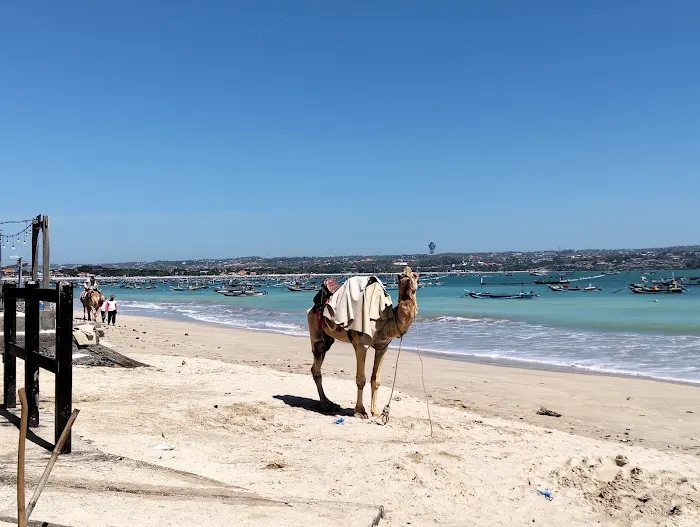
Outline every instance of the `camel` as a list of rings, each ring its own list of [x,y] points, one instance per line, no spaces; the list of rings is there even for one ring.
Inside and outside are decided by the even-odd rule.
[[[99,308],[105,302],[105,298],[101,292],[97,290],[89,290],[85,294],[81,299],[84,309],[84,315],[83,319],[85,320],[87,312],[87,321],[94,320],[96,323],[98,319],[97,317]]]
[[[374,362],[371,379],[371,414],[375,417],[380,415],[377,406],[377,393],[380,383],[382,362],[391,340],[404,335],[415,319],[418,307],[416,297],[418,286],[418,274],[413,272],[410,267],[406,267],[398,277],[399,302],[393,309],[393,319],[389,318],[382,326],[377,328],[370,346],[363,345],[361,334],[354,331],[346,331],[342,329],[332,330],[328,327],[323,317],[319,318],[314,308],[307,311],[307,317],[314,360],[311,370],[319,395],[321,408],[327,412],[339,407],[327,398],[323,390],[321,369],[326,354],[335,340],[351,343],[355,351],[357,368],[356,372],[357,400],[354,412],[356,417],[368,418],[363,402],[363,390],[366,383],[365,365],[368,348],[371,346],[375,349]]]

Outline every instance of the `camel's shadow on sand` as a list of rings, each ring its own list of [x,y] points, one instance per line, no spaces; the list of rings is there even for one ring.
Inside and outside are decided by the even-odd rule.
[[[317,413],[323,415],[331,415],[354,416],[354,409],[350,408],[344,408],[337,406],[331,409],[326,409],[322,408],[318,400],[294,395],[274,395],[273,398],[279,400],[292,407],[299,408]]]

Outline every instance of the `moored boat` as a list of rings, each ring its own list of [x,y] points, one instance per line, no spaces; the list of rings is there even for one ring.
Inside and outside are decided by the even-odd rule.
[[[531,299],[538,296],[534,291],[530,291],[529,293],[523,292],[512,294],[494,294],[487,292],[467,291],[467,295],[472,298],[479,299]]]
[[[628,286],[632,293],[641,294],[680,294],[684,292],[684,288],[677,285],[665,286],[654,285],[650,286],[643,286],[639,284],[631,284]]]
[[[563,275],[559,275],[559,279],[545,278],[547,279],[536,280],[532,283],[542,285],[559,285],[568,284],[572,281],[564,278]]]
[[[585,288],[581,288],[580,286],[570,286],[567,284],[562,285],[548,285],[549,289],[554,292],[595,292],[603,290],[599,287],[590,284]]]
[[[310,285],[289,285],[288,284],[287,289],[292,292],[313,292],[318,290],[318,288],[314,286]]]
[[[580,286],[575,286],[571,287],[567,284],[563,284],[565,285],[548,285],[548,287],[551,291],[556,292],[579,292],[583,290]]]

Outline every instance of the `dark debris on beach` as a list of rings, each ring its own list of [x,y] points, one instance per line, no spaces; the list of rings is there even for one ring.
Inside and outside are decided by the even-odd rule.
[[[78,358],[73,358],[73,364],[77,365],[97,367],[117,367],[132,368],[146,366],[146,364],[140,362],[129,358],[105,346],[98,344],[88,346],[81,348],[73,340],[72,353],[86,355]],[[40,334],[40,346],[39,353],[45,356],[53,358],[55,355],[55,334]],[[17,336],[17,343],[20,347],[24,345],[24,336]],[[4,352],[4,340],[0,338],[0,352]]]

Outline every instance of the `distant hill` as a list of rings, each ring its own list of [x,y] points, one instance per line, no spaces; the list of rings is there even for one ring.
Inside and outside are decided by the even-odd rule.
[[[700,269],[700,245],[659,248],[629,249],[597,249],[523,252],[519,251],[495,252],[380,255],[313,256],[305,257],[275,257],[267,258],[252,256],[221,259],[192,259],[171,261],[129,262],[90,264],[67,264],[51,266],[69,275],[77,276],[81,272],[97,274],[103,276],[189,275],[201,273],[214,274],[249,272],[260,274],[308,273],[333,274],[350,272],[371,273],[385,273],[398,271],[405,265],[424,272],[479,271],[488,272],[544,269],[552,271],[686,269]]]

